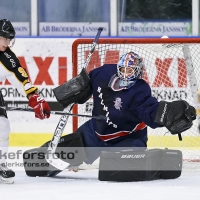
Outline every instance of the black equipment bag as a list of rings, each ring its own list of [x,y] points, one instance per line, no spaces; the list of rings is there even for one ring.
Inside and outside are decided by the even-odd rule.
[[[66,107],[70,104],[73,103],[78,104],[82,104],[86,102],[92,95],[92,91],[90,85],[90,79],[88,74],[85,68],[83,68],[79,75],[73,78],[61,85],[53,89],[54,94],[56,98],[60,105],[61,105],[65,108]]]
[[[50,141],[48,141],[39,148],[36,148],[28,150],[23,153],[23,159],[25,171],[28,177],[29,176],[33,177],[40,176],[46,176],[51,177],[57,175],[57,174],[62,171],[54,167],[47,162],[45,158],[48,152],[47,151]],[[86,159],[85,149],[84,146],[82,137],[82,133],[78,132],[74,132],[76,133],[69,134],[60,138],[58,146],[56,150],[55,155],[62,160],[70,164],[70,166],[78,166],[83,163]]]
[[[177,150],[173,150],[165,149],[164,150],[158,149],[151,149],[153,150],[137,151],[132,151],[110,152],[102,152],[100,157],[100,161],[98,179],[101,181],[107,181],[126,182],[143,181],[147,181],[159,179],[170,179],[177,178],[181,175],[182,165],[182,155],[181,151]]]

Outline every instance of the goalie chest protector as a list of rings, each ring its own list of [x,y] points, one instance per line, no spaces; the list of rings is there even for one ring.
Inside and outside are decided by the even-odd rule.
[[[98,179],[101,181],[107,181],[126,182],[143,181],[147,181],[159,179],[172,179],[177,178],[181,175],[182,165],[182,152],[178,150],[160,149],[151,149],[153,150],[139,151],[132,151],[110,152],[102,152],[100,157],[100,161]]]

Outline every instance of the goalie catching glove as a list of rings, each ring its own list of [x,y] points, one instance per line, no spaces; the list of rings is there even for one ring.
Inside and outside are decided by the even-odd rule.
[[[37,94],[33,94],[29,99],[29,101],[28,105],[33,108],[35,113],[35,117],[41,119],[49,118],[50,116],[50,108],[47,102],[41,97]]]
[[[53,89],[54,94],[57,100],[64,108],[71,104],[71,103],[82,104],[86,102],[92,95],[92,91],[90,87],[90,79],[88,74],[85,68],[83,68],[79,75],[73,78],[61,85]]]
[[[178,100],[178,101],[169,102],[163,101],[160,102],[159,105],[156,115],[155,122],[160,125],[165,126],[171,133],[172,134],[179,134],[188,129],[193,125],[192,121],[196,119],[196,111],[194,107],[189,105],[186,101],[182,100]]]

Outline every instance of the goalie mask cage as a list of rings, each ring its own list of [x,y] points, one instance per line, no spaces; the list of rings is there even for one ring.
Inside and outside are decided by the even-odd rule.
[[[200,108],[198,100],[198,91],[200,84],[200,38],[151,38],[147,39],[137,38],[133,39],[127,38],[108,39],[99,39],[98,43],[87,68],[88,72],[93,69],[101,66],[104,64],[110,64],[117,63],[122,55],[128,52],[133,51],[143,58],[145,67],[143,78],[150,86],[152,90],[152,95],[158,99],[158,101],[162,100],[166,101],[185,100],[195,107],[198,114],[198,109]],[[165,128],[152,129],[148,127],[148,148],[173,148],[182,150],[184,160],[200,162],[200,134],[198,130],[198,125],[200,122],[197,115],[197,119],[193,123],[192,128],[182,133],[182,141],[179,140],[177,135],[171,135],[169,131]],[[94,39],[78,39],[73,42],[72,48],[73,78],[80,72],[86,60],[92,45]],[[84,114],[91,114],[92,106],[93,108],[92,98],[84,104],[80,105],[75,105],[73,109],[73,113]],[[73,132],[88,119],[73,117]]]

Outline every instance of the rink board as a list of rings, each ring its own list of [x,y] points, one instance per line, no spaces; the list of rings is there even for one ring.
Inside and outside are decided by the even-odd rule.
[[[174,136],[148,136],[149,139],[148,143],[148,147],[186,147],[191,148],[189,147],[196,148],[200,148],[200,145],[192,146],[191,145],[191,140],[195,140],[197,142],[194,144],[200,144],[200,137],[194,136],[196,137],[190,136],[183,136],[183,140],[181,141],[179,141],[177,136],[176,135]],[[47,141],[52,139],[53,133],[27,133],[29,134],[21,133],[11,133],[10,136],[10,143],[9,141],[10,146],[18,146],[22,147],[27,146],[36,147],[40,146]],[[159,144],[158,142],[156,143],[153,141],[159,141]]]

